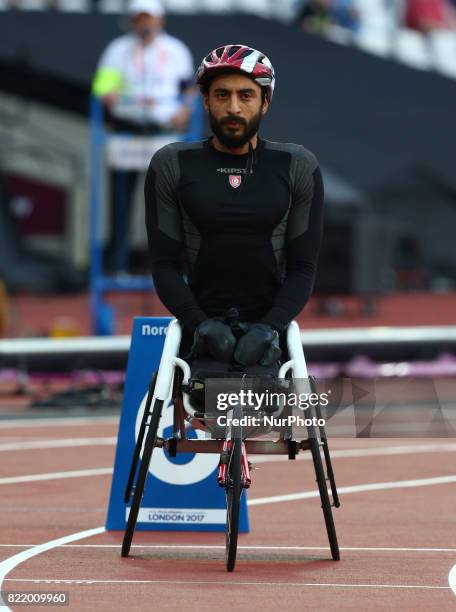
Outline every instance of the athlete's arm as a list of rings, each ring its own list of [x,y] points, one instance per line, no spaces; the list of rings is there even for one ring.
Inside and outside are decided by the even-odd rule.
[[[284,282],[276,297],[270,310],[263,318],[263,322],[282,332],[288,323],[299,314],[309,300],[313,288],[316,272],[323,231],[323,217],[324,187],[320,169],[317,165],[305,187],[299,190],[300,194],[294,203],[290,214],[288,232],[289,236],[286,248],[286,274]],[[308,220],[307,228],[305,228],[305,219],[308,213]],[[310,199],[310,211],[308,208]]]
[[[208,318],[199,307],[191,291],[183,277],[181,266],[183,246],[182,242],[181,221],[178,206],[177,190],[178,178],[178,167],[175,154],[168,147],[164,147],[153,156],[146,177],[144,190],[145,194],[145,212],[149,251],[153,278],[157,293],[166,308],[193,333],[200,322]]]

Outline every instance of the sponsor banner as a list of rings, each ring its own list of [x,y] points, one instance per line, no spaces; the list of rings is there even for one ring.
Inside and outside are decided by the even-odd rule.
[[[200,509],[184,508],[180,509],[176,508],[141,508],[137,520],[143,523],[180,524],[193,525],[220,524],[225,526],[226,518],[226,509]],[[128,518],[129,508],[126,509],[126,519]]]
[[[116,169],[145,171],[148,167],[151,159],[155,152],[166,145],[180,140],[180,135],[171,133],[166,135],[154,136],[109,135],[107,143],[107,155],[108,167]]]
[[[216,481],[219,455],[206,453],[179,453],[172,459],[165,450],[157,447],[153,453],[136,529],[141,530],[224,531],[226,510],[225,492]],[[135,317],[128,361],[115,461],[106,525],[107,530],[124,530],[131,500],[128,505],[124,503],[124,493],[133,454],[146,401],[148,388],[152,373],[158,369],[170,318]],[[168,437],[172,434],[173,406],[165,402],[158,432],[159,437]],[[246,495],[244,491],[241,501],[239,528],[241,532],[248,532],[248,521]],[[191,439],[206,439],[208,434],[198,429],[189,428],[186,436]]]

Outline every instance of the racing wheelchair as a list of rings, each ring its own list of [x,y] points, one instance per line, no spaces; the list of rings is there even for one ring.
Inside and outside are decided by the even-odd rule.
[[[276,429],[272,426],[244,427],[241,423],[249,410],[240,402],[229,406],[223,428],[216,424],[221,412],[204,404],[204,388],[213,379],[226,378],[244,388],[253,380],[276,389],[294,390],[298,393],[316,393],[316,381],[308,374],[298,324],[293,320],[286,329],[286,361],[278,365],[277,376],[244,370],[238,366],[224,371],[194,371],[186,360],[178,356],[182,338],[182,327],[176,319],[169,326],[158,371],[152,376],[123,500],[131,505],[120,554],[125,558],[129,554],[153,451],[156,447],[166,449],[171,457],[181,453],[216,453],[220,455],[217,477],[218,485],[225,489],[227,509],[226,520],[226,570],[233,571],[236,561],[240,502],[243,491],[251,486],[249,454],[285,454],[292,461],[300,451],[310,451],[319,492],[332,558],[339,561],[340,556],[332,509],[340,505],[319,401],[307,408],[304,428],[295,429],[292,419],[286,419],[292,412],[285,393],[278,394],[278,402],[269,411],[282,422],[289,423]],[[172,435],[166,439],[158,437],[159,424],[164,406],[173,405],[173,420]],[[186,435],[186,421],[199,424],[210,433],[209,439],[189,439]],[[260,423],[266,412],[255,408],[255,416]],[[330,486],[332,501],[328,492],[327,480]],[[264,439],[266,433],[269,439]]]

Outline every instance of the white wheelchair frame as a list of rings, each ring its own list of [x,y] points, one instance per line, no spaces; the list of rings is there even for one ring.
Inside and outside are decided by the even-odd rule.
[[[175,456],[178,452],[193,453],[219,453],[221,457],[217,479],[220,485],[228,488],[225,464],[237,437],[242,437],[239,441],[240,487],[247,488],[250,484],[248,454],[284,454],[293,460],[299,452],[307,450],[311,452],[332,556],[333,560],[340,560],[340,555],[331,507],[340,507],[326,434],[324,427],[312,424],[307,426],[307,438],[303,440],[294,439],[293,433],[276,441],[256,439],[244,440],[240,429],[234,432],[228,428],[225,439],[190,439],[186,437],[185,417],[189,420],[207,418],[207,413],[198,411],[192,403],[189,391],[192,373],[190,366],[185,360],[178,356],[182,338],[182,326],[175,318],[169,325],[158,371],[152,378],[136,445],[124,498],[125,503],[132,502],[122,547],[122,556],[128,556],[138,515],[152,454],[155,447],[166,448],[170,456]],[[309,377],[298,324],[293,320],[286,329],[286,342],[289,358],[280,368],[278,378],[282,379],[291,374],[297,393],[316,392],[315,379]],[[160,439],[157,434],[163,407],[174,404],[174,416],[173,435],[168,439]],[[227,563],[228,572],[233,570],[235,561],[237,541],[237,523],[235,543],[231,538],[231,555]],[[316,405],[314,412],[317,418],[321,418],[320,406]],[[332,496],[332,504],[327,487],[329,480]],[[227,529],[233,530],[232,521],[227,521]],[[321,454],[322,449],[325,462],[326,474]],[[141,449],[143,453],[138,471]],[[229,538],[227,530],[227,556]]]

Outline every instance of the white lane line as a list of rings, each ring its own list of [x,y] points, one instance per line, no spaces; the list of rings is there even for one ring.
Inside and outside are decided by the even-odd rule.
[[[400,547],[340,547],[340,551],[359,552],[415,552],[420,553],[424,552],[437,553],[456,553],[456,548],[422,548]],[[184,550],[188,549],[193,550],[225,550],[225,545],[185,544],[132,544],[132,549],[171,549]],[[249,550],[296,551],[307,551],[320,550],[324,551],[328,550],[328,546],[282,546],[248,545],[238,545],[238,550]],[[85,548],[118,549],[120,546],[120,544],[67,544],[60,547],[64,548]],[[7,548],[29,548],[37,545],[35,544],[0,544],[0,547]]]
[[[335,450],[331,451],[331,458],[348,458],[370,456],[383,456],[409,454],[434,453],[443,453],[456,451],[456,443],[451,444],[429,445],[400,446],[354,449]],[[0,443],[0,452],[26,450],[46,449],[70,447],[93,446],[114,446],[117,442],[117,437],[113,437],[74,438],[50,440],[37,440],[16,442]],[[258,456],[252,455],[254,464],[263,463],[269,463],[281,461],[288,461],[288,456]],[[309,453],[299,454],[298,458],[302,460],[310,460],[311,456]]]
[[[348,458],[370,456],[394,455],[430,453],[439,453],[452,452],[456,451],[456,443],[444,443],[440,444],[430,444],[406,445],[382,447],[354,449],[347,449],[331,450],[331,458]],[[288,456],[282,455],[270,456],[252,455],[252,461],[254,464],[261,463],[267,463],[283,461],[288,461]],[[297,460],[311,460],[311,453],[302,453],[297,456]]]
[[[366,484],[338,488],[339,493],[351,493],[396,488],[426,486],[456,482],[456,476],[434,477],[433,478]],[[29,475],[8,477],[4,477],[0,478],[0,485],[5,484],[14,484],[41,481],[69,478],[95,476],[112,474],[113,468],[109,467],[101,468]],[[302,499],[312,498],[319,495],[319,491],[309,491],[292,494],[252,499],[247,500],[249,505],[255,505]]]
[[[96,446],[110,446],[115,445],[117,441],[117,437],[98,437],[96,438],[75,438],[48,440],[38,440],[10,443],[0,443],[0,452],[11,451],[60,448],[69,447]]]
[[[107,424],[118,424],[120,416],[100,416],[98,417],[73,417],[63,418],[65,417],[37,418],[11,419],[0,420],[0,429],[21,428],[30,428],[56,426],[88,425]]]
[[[449,585],[454,594],[456,595],[456,564],[455,564],[450,571],[448,579],[449,581]]]
[[[104,526],[91,529],[72,534],[53,540],[47,542],[21,552],[1,562],[0,563],[0,590],[7,574],[17,567],[20,564],[39,554],[68,543],[103,533],[105,530]],[[0,600],[0,610],[9,610],[8,606],[2,606]]]
[[[376,448],[374,449],[341,450],[330,452],[333,458],[391,455],[427,452],[444,452],[456,450],[456,444],[443,444],[439,445],[416,445],[412,447],[404,446]],[[86,470],[62,472],[9,477],[0,478],[0,484],[12,484],[45,480],[51,480],[70,477],[95,476],[112,473],[112,468],[107,467],[90,470]],[[281,460],[288,461],[288,457],[283,456],[273,457],[268,457],[256,456],[253,460],[254,463],[273,462]],[[88,441],[100,441],[105,440],[106,445],[109,445],[112,440],[114,445],[118,439],[113,438],[87,438]],[[51,443],[56,442],[65,446],[67,441],[64,440],[60,441],[46,441]],[[73,439],[74,445],[86,445],[76,441],[85,439]],[[310,454],[307,454],[298,456],[302,458],[311,459]],[[9,444],[4,445],[0,444],[0,450]],[[308,496],[312,497],[315,495],[309,492]],[[23,443],[26,444],[35,444],[35,442]],[[43,445],[35,448],[45,448]],[[37,445],[42,443],[36,440]]]
[[[60,472],[28,475],[11,477],[6,477],[0,478],[0,485],[16,484],[23,483],[71,478],[96,476],[112,474],[114,468],[110,467],[103,468],[99,468],[80,470]]]
[[[338,487],[338,494],[344,494],[391,489],[396,489],[447,484],[456,482],[456,475],[448,476],[419,479],[376,483],[348,486],[342,487]],[[248,499],[247,504],[251,506],[292,501],[319,497],[319,490],[274,496],[260,498]]]
[[[210,580],[205,581],[201,580],[123,580],[75,579],[41,579],[22,578],[20,579],[5,579],[5,581],[14,582],[23,582],[54,584],[148,584],[193,585],[197,584],[204,585],[218,585],[229,586],[233,585],[242,586],[255,586],[304,587],[326,587],[340,588],[401,589],[419,589],[450,590],[450,586],[430,585],[379,584],[324,583],[277,582],[265,581],[254,581]]]

